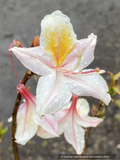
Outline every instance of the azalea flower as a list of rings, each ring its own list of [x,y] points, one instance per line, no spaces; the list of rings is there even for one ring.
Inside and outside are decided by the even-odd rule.
[[[65,106],[65,108],[60,111],[59,111],[54,115],[54,119],[57,121],[58,125],[58,133],[60,136],[63,132],[65,137],[68,142],[69,143],[73,146],[77,153],[77,154],[81,154],[83,152],[85,140],[84,141],[85,131],[82,127],[95,127],[104,120],[101,118],[93,117],[89,117],[88,114],[90,110],[90,108],[89,104],[86,99],[80,98],[77,101],[78,96],[74,95],[73,94],[72,102],[68,104],[70,105]],[[47,132],[42,128],[40,132],[39,130],[37,133],[37,135],[43,138],[51,138],[56,137]]]
[[[25,98],[24,102],[25,101],[19,108],[17,115],[17,127],[15,135],[16,142],[20,144],[25,145],[36,133],[38,129],[40,130],[41,126],[47,131],[55,135],[53,136],[58,136],[57,132],[58,128],[57,122],[55,121],[51,115],[42,116],[44,117],[41,120],[36,111],[36,97],[31,94],[23,84],[19,84],[17,87],[17,91],[21,93],[20,94]],[[12,121],[12,117],[8,119],[9,122]],[[38,127],[39,124],[39,128]]]
[[[104,70],[88,69],[82,70],[86,67],[93,61],[94,57],[94,50],[96,45],[97,37],[96,35],[92,34],[89,35],[88,38],[77,40],[77,37],[73,30],[72,24],[70,23],[70,19],[60,11],[56,11],[51,14],[46,16],[45,16],[41,23],[40,46],[30,48],[26,48],[14,47],[11,49],[16,56],[26,68],[27,68],[38,75],[43,75],[39,79],[36,91],[36,109],[40,116],[44,115],[53,114],[59,110],[65,105],[69,103],[73,93],[79,96],[92,96],[103,101],[106,105],[110,102],[111,98],[108,93],[108,89],[107,85],[105,81],[99,74],[104,73]]]

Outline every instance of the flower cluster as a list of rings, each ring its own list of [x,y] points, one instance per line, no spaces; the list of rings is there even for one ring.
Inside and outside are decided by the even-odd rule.
[[[84,146],[84,136],[85,132],[82,127],[95,127],[104,120],[103,119],[94,117],[92,118],[87,115],[89,111],[89,106],[88,102],[84,99],[78,99],[78,96],[91,96],[101,100],[106,104],[110,103],[111,98],[108,92],[108,88],[105,80],[99,75],[105,71],[98,69],[83,69],[86,67],[93,61],[94,57],[94,52],[97,40],[97,36],[92,33],[86,39],[77,40],[77,36],[74,32],[72,25],[69,18],[60,11],[56,11],[51,14],[46,16],[45,16],[41,23],[41,33],[39,39],[40,45],[36,47],[30,48],[26,48],[14,47],[10,49],[16,56],[20,60],[23,65],[34,73],[41,76],[38,81],[36,92],[36,97],[30,94],[23,84],[19,84],[17,88],[18,92],[25,98],[25,102],[20,106],[17,116],[17,120],[16,143],[24,144],[36,134],[43,138],[50,138],[61,135],[64,132],[65,137],[68,142],[73,145],[78,154],[82,153]],[[72,103],[70,101],[72,97]]]

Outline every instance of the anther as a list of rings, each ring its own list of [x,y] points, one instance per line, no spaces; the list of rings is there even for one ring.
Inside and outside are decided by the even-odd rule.
[[[30,90],[31,88],[32,87],[27,87],[27,90]]]
[[[100,71],[100,68],[97,67],[96,69],[95,67],[95,71],[98,72]]]

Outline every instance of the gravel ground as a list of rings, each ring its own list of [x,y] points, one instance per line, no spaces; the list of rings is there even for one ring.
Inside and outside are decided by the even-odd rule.
[[[95,52],[95,59],[93,63],[87,68],[92,68],[99,67],[103,69],[112,71],[113,73],[117,73],[120,69],[120,11],[120,1],[118,0],[51,0],[23,0],[25,1],[17,0],[0,0],[0,68],[0,121],[4,120],[4,127],[8,125],[8,131],[6,135],[5,135],[1,144],[2,149],[1,160],[14,160],[11,141],[11,124],[8,124],[7,120],[11,115],[13,108],[14,103],[16,96],[16,86],[18,82],[13,70],[10,60],[8,49],[13,39],[17,39],[21,42],[24,47],[29,47],[31,42],[34,37],[40,33],[40,22],[46,14],[49,14],[58,9],[70,17],[74,30],[77,35],[79,39],[87,37],[91,33],[95,33],[98,37],[98,41]],[[106,118],[104,122],[98,128],[92,129],[89,140],[88,145],[87,154],[117,154],[117,160],[120,160],[120,123],[114,119],[115,114],[120,115],[120,109],[116,106],[111,103],[106,109]],[[40,139],[40,138],[36,136],[25,146],[19,145],[19,149],[21,160],[58,160],[58,153],[74,154],[75,152],[71,145],[68,144],[64,138],[64,135],[58,138],[47,140]],[[14,61],[18,74],[22,80],[23,75],[26,70],[14,56]],[[37,82],[32,78],[27,84],[27,86],[31,86],[31,91],[34,95]],[[96,99],[95,101],[94,98],[89,98],[89,103],[96,103]],[[110,79],[107,73],[103,76],[108,80]]]

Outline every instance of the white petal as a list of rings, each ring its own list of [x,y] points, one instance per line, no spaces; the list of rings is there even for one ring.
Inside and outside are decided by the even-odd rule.
[[[58,73],[53,73],[55,74],[52,74],[40,77],[39,81],[38,82],[36,93],[36,108],[38,113],[40,117],[43,115],[49,115],[54,113],[63,107],[67,104],[68,104],[70,100],[72,95],[65,85],[64,86],[63,80],[64,82],[63,75]]]
[[[77,117],[75,118],[77,123],[83,127],[95,127],[103,121],[103,119],[102,118],[92,117],[86,116],[82,116],[78,114],[74,117]]]
[[[37,124],[41,126],[44,130],[53,135],[58,137],[60,135],[57,134],[58,130],[58,125],[56,121],[54,119],[52,115],[45,115],[47,116],[43,116],[42,119],[41,119],[37,117],[34,118],[36,119],[34,119]],[[41,132],[37,132],[37,135],[41,136],[40,135],[42,136],[42,133]]]
[[[42,128],[40,128],[37,132],[37,136],[42,137],[40,138],[46,139],[55,138],[56,136],[55,135],[50,133],[51,132],[48,132]],[[39,127],[40,127],[40,126],[39,125]]]
[[[68,142],[68,143],[72,144],[77,153],[77,154],[81,154],[83,150],[84,146],[84,136],[85,132],[84,129],[79,126],[75,121],[76,120],[73,114],[73,110],[69,109],[71,110],[68,109],[68,110],[63,109],[65,110],[60,111],[56,114],[56,118],[58,116],[60,119],[56,122],[58,122],[59,135],[63,133],[64,132],[65,137]]]
[[[22,103],[24,104],[21,104],[18,110],[18,112],[24,107],[26,106],[26,103]],[[12,115],[8,120],[8,122],[12,122]],[[23,98],[24,102],[26,102],[25,99],[24,100]],[[18,117],[19,113],[18,115],[17,113],[17,119]]]
[[[82,51],[82,55],[79,68],[77,69],[82,69],[86,67],[93,61],[94,57],[94,50],[96,45],[97,39],[97,37],[93,34],[91,34],[87,37],[89,38],[79,40],[76,46],[73,50],[66,58],[62,66],[60,67],[66,69],[66,70],[70,70],[74,68],[77,62],[77,57],[76,53],[80,51],[80,50]]]
[[[76,35],[73,30],[72,24],[70,23],[70,19],[60,11],[56,11],[51,14],[46,16],[45,16],[41,23],[41,28],[40,43],[41,47],[45,49],[45,51],[51,55],[56,63],[57,63],[57,66],[61,66],[62,63],[68,54],[70,53],[74,46],[76,42]]]
[[[34,106],[31,104],[30,103],[28,108],[27,103],[25,106],[20,109],[17,115],[17,128],[15,136],[17,144],[18,143],[24,145],[36,134],[38,126],[34,121],[33,119],[36,115],[36,111]]]
[[[82,115],[80,116],[84,115],[88,115],[89,111],[90,113],[90,108],[89,104],[86,99],[82,98],[79,98],[77,101],[76,107],[78,114]]]
[[[57,122],[58,128],[55,130],[57,130],[57,134],[60,135],[63,133],[65,124],[66,124],[66,119],[64,117],[67,113],[67,111],[60,110],[59,112],[58,112],[53,116],[55,121],[58,122],[58,124]],[[40,137],[45,139],[52,138],[56,137],[56,135],[51,133],[51,132],[48,131],[48,129],[42,129],[44,128],[42,125],[42,128],[38,130],[37,135],[40,136]]]
[[[12,51],[21,62],[24,66],[33,72],[39,75],[45,75],[51,72],[53,70],[50,68],[55,66],[55,64],[51,56],[50,55],[45,53],[43,49],[42,50],[40,46],[36,47],[28,48],[25,48],[15,47],[9,50],[13,50]]]
[[[104,79],[100,75],[96,74],[94,75],[82,76],[76,75],[78,76],[66,76],[66,82],[68,86],[68,89],[73,93],[80,96],[92,96],[103,101],[104,103],[108,105],[111,99],[111,98],[108,92],[108,88],[106,83]]]
[[[70,120],[65,127],[64,133],[65,137],[68,142],[69,143],[73,146],[77,153],[77,154],[81,154],[83,152],[84,146],[84,142],[85,142],[84,140],[85,130],[76,123],[72,123]]]
[[[64,25],[62,24],[66,25],[66,24],[70,26],[73,38],[74,39],[76,39],[76,34],[74,33],[72,23],[71,25],[70,21],[69,17],[68,17],[61,12],[61,11],[58,10],[49,15],[45,16],[43,20],[41,22],[41,31],[40,40],[40,44],[42,48],[46,48],[46,41],[45,36],[46,28],[49,27],[49,32],[52,32],[55,28],[55,30],[58,29],[58,30],[61,28],[58,28],[62,25],[60,24]]]

